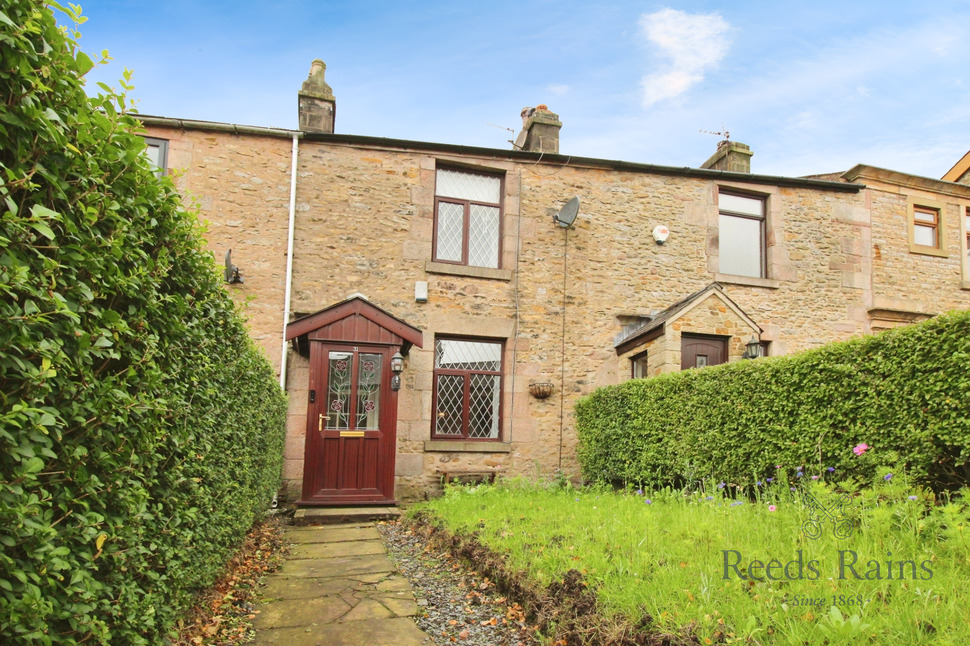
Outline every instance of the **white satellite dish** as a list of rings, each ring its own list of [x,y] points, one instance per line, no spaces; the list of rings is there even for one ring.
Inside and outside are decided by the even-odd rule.
[[[580,202],[579,198],[574,196],[563,206],[557,214],[553,216],[553,220],[562,228],[567,228],[571,226],[577,216],[580,206]]]

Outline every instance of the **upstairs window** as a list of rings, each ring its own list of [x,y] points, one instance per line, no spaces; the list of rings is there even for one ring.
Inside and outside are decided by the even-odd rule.
[[[434,261],[477,267],[499,268],[501,250],[502,178],[498,175],[462,170],[439,168],[436,175],[434,244]]]
[[[150,161],[156,170],[156,174],[160,176],[164,173],[167,168],[167,157],[168,141],[163,139],[145,137],[146,148],[145,155]]]
[[[946,205],[942,203],[910,200],[908,205],[909,243],[911,253],[930,255],[942,257],[946,257],[946,241],[944,209]]]
[[[939,248],[939,234],[940,214],[938,209],[920,206],[914,206],[913,213],[913,242],[915,245],[935,248]]]
[[[432,423],[432,439],[446,439],[498,440],[500,425],[503,342],[467,339],[435,338],[434,390],[434,419]]]
[[[718,239],[719,243],[719,272],[725,274],[762,278],[766,277],[765,230],[765,202],[763,198],[720,192],[718,197],[719,215]]]

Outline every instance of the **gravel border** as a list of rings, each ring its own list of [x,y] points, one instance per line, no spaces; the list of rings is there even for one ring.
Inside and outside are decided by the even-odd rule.
[[[528,626],[521,607],[501,594],[492,582],[480,576],[451,555],[426,544],[423,539],[397,521],[377,523],[389,556],[410,582],[421,610],[415,618],[417,625],[431,636],[438,646],[455,643],[472,646],[537,646],[540,642],[535,638],[536,626]]]

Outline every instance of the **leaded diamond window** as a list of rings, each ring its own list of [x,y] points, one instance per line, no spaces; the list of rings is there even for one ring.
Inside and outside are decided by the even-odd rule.
[[[498,269],[500,263],[502,178],[496,175],[467,171],[441,168],[437,170],[436,181],[434,261]]]
[[[434,417],[432,435],[437,438],[498,440],[500,424],[503,344],[495,341],[437,338],[435,342],[435,390]]]

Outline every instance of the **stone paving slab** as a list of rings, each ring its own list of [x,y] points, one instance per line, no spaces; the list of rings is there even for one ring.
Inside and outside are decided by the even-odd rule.
[[[382,555],[387,553],[382,541],[378,540],[340,542],[336,543],[315,543],[296,545],[292,547],[288,558],[295,559],[327,559],[339,557],[349,557],[371,555]]]
[[[322,625],[313,625],[302,628],[287,628],[258,631],[254,642],[255,646],[426,646],[433,643],[430,637],[418,628],[410,618],[396,618],[394,619],[374,620]]]
[[[345,646],[412,646],[433,644],[433,640],[416,626],[411,618],[419,613],[419,608],[410,584],[395,568],[373,523],[367,525],[314,528],[289,528],[284,536],[293,546],[282,567],[267,578],[263,592],[264,601],[258,609],[254,624],[257,646]]]
[[[277,572],[280,576],[301,577],[343,577],[360,574],[393,573],[395,569],[385,554],[376,554],[323,559],[294,559],[285,561],[283,565]]]
[[[268,600],[279,600],[302,599],[336,595],[346,592],[353,592],[362,582],[353,578],[336,578],[271,576],[266,579],[262,592],[263,597]]]
[[[280,628],[306,626],[314,623],[319,624],[331,623],[340,620],[356,607],[338,596],[330,596],[310,599],[280,600],[265,604],[260,607],[260,613],[256,615],[253,624],[255,629]],[[385,609],[386,614],[390,615],[390,611]]]
[[[272,600],[306,599],[310,598],[354,593],[363,590],[369,590],[376,594],[398,598],[413,599],[413,593],[407,579],[400,575],[380,574],[376,581],[371,577],[322,578],[318,577],[269,577],[262,592],[265,599]]]
[[[290,528],[287,532],[287,538],[289,542],[300,544],[313,543],[328,543],[348,541],[381,540],[380,532],[370,523],[364,526],[312,526],[300,528]]]

